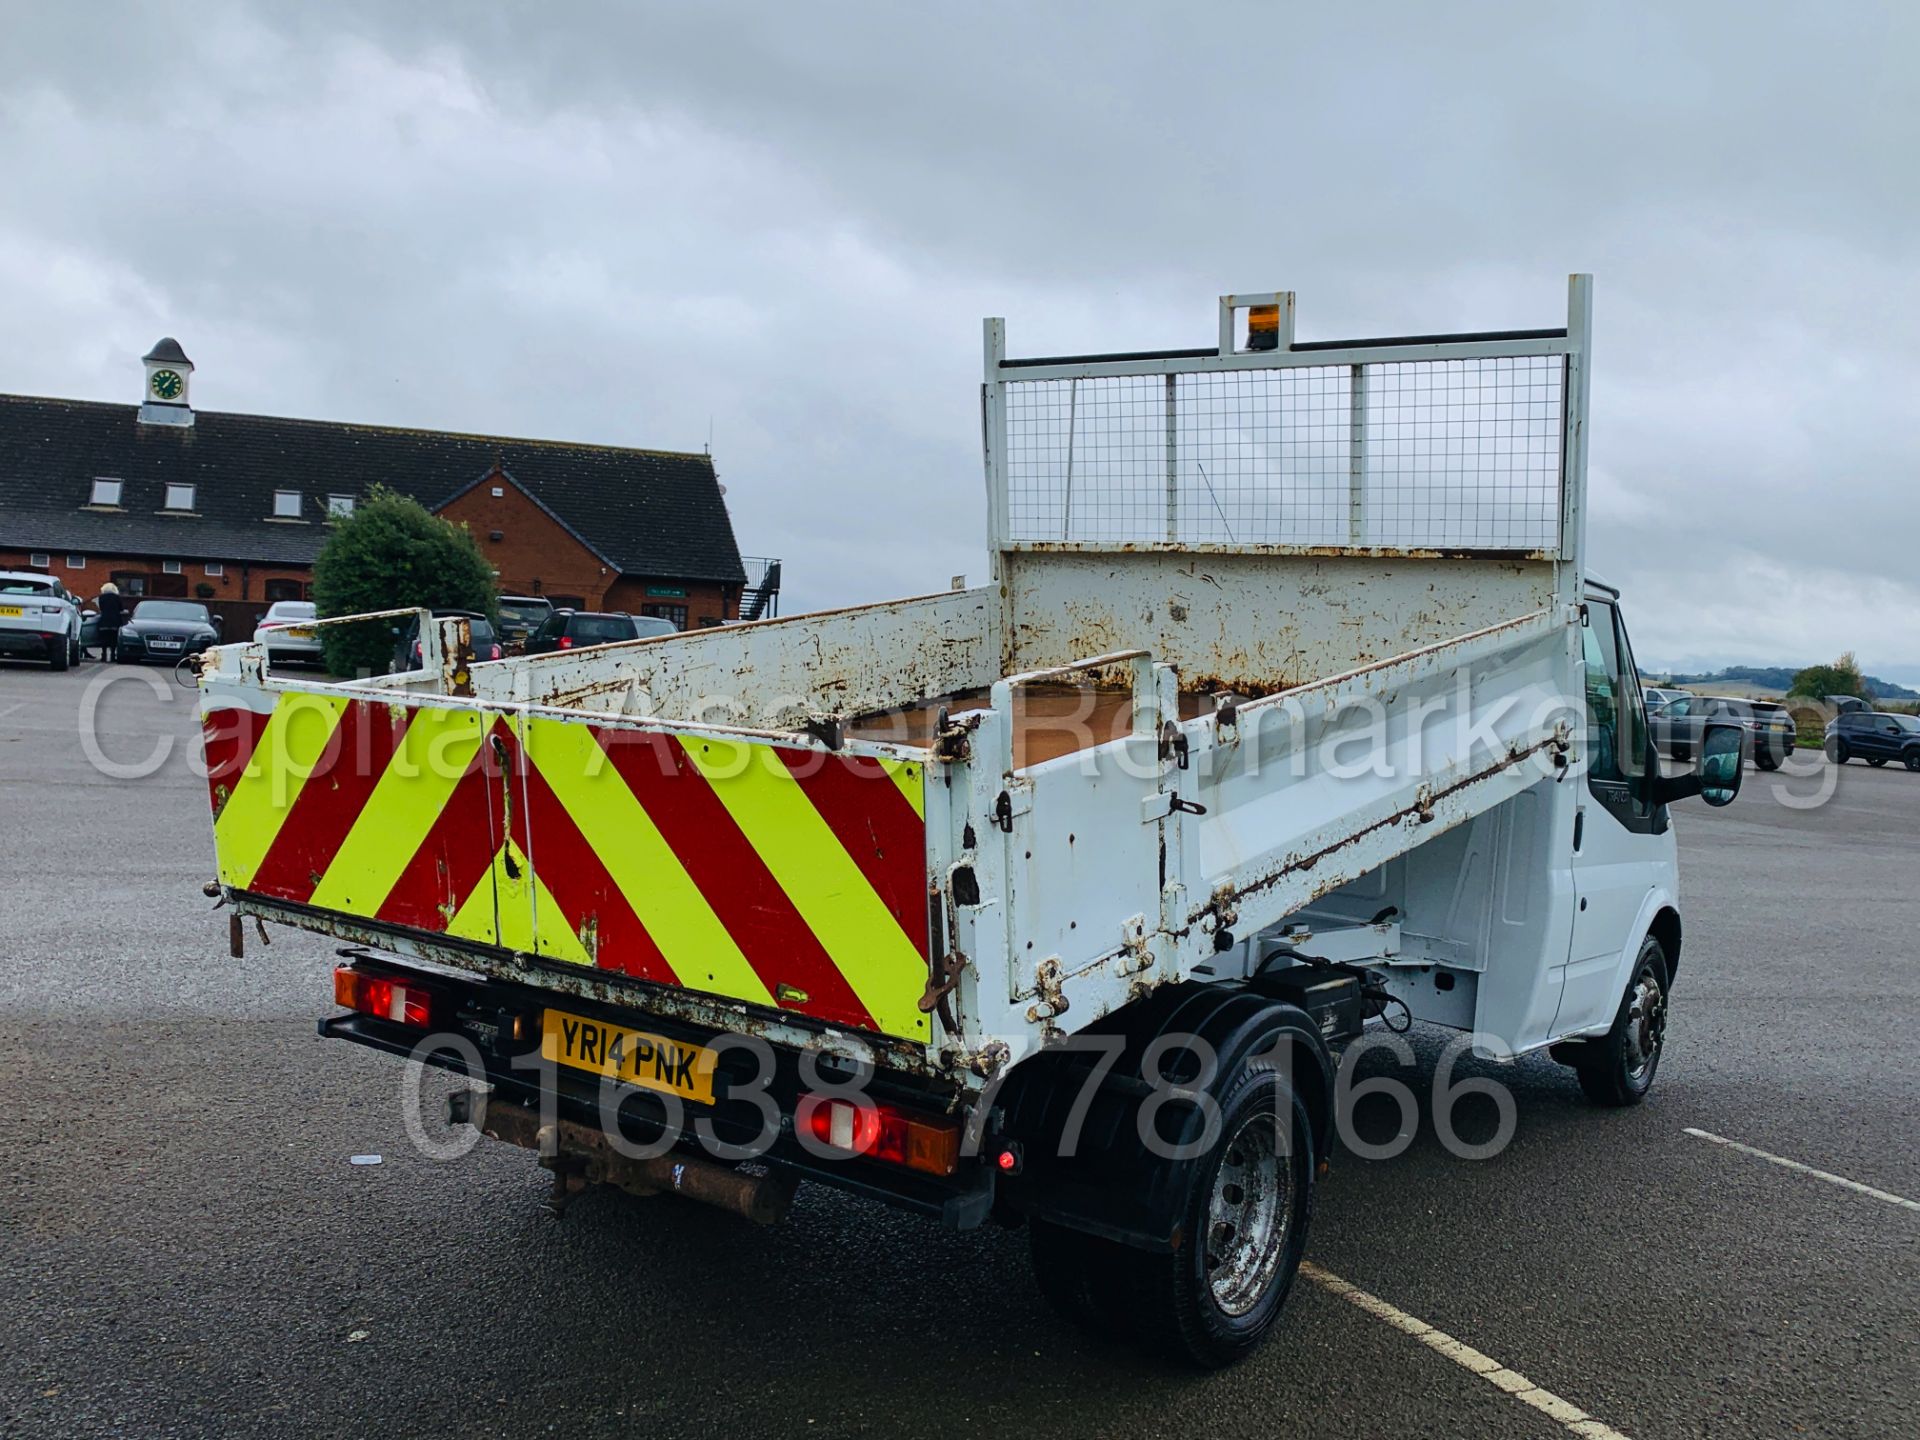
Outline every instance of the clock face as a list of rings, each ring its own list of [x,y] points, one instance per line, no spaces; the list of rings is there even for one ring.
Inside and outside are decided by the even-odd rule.
[[[184,389],[184,381],[177,371],[170,369],[159,369],[152,374],[150,383],[153,394],[158,398],[164,400],[173,400],[180,396]]]

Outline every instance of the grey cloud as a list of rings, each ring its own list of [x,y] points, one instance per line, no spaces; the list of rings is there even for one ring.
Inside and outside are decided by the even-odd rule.
[[[0,96],[0,141],[8,155],[0,253],[27,283],[0,352],[0,388],[131,398],[132,358],[162,328],[189,341],[204,404],[668,446],[714,444],[747,549],[787,554],[795,602],[831,604],[944,585],[951,572],[984,572],[975,392],[981,314],[1006,314],[1016,351],[1192,343],[1208,338],[1212,296],[1225,289],[1294,287],[1305,335],[1540,324],[1560,314],[1567,270],[1598,274],[1594,565],[1650,601],[1634,611],[1643,657],[1802,660],[1855,644],[1872,664],[1916,662],[1912,416],[1916,380],[1916,13],[1909,7],[1189,6],[393,6],[364,3],[87,11],[23,6],[6,21],[16,58]]]

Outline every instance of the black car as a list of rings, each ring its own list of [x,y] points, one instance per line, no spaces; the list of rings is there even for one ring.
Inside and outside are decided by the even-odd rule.
[[[1745,733],[1743,752],[1760,770],[1775,770],[1796,747],[1796,723],[1786,707],[1774,702],[1699,695],[1685,693],[1649,713],[1649,724],[1657,750],[1675,760],[1686,761],[1697,753],[1704,728],[1709,722],[1739,724]]]
[[[1824,746],[1828,759],[1839,765],[1857,757],[1876,767],[1883,766],[1890,761],[1899,761],[1912,771],[1920,771],[1920,717],[1908,714],[1855,710],[1839,715],[1826,726]]]
[[[476,661],[482,662],[502,659],[504,651],[496,632],[489,618],[481,613],[451,608],[434,608],[430,613],[434,619],[465,618],[470,621],[470,642]],[[405,672],[421,668],[423,651],[419,630],[419,622],[417,614],[404,622],[396,629],[396,643],[392,667],[395,672]]]
[[[532,635],[553,613],[554,607],[546,598],[535,596],[502,595],[498,602],[498,630],[503,645],[510,649],[523,648]]]
[[[182,656],[200,653],[220,642],[220,627],[205,605],[191,600],[145,599],[138,602],[118,632],[116,659],[121,662],[139,662],[151,660],[176,661]]]
[[[662,618],[614,612],[593,612],[559,608],[555,611],[528,640],[526,654],[536,654],[617,643],[678,633],[672,622]]]

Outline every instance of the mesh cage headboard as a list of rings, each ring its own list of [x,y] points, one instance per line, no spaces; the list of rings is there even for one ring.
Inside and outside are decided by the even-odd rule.
[[[987,472],[996,550],[1495,551],[1571,561],[1577,549],[1583,492],[1588,276],[1570,282],[1569,323],[1564,329],[1294,344],[1291,294],[1221,297],[1220,344],[1206,350],[1008,360],[1001,321],[987,321],[986,416]],[[1233,313],[1265,303],[1283,316],[1274,349],[1234,349]]]

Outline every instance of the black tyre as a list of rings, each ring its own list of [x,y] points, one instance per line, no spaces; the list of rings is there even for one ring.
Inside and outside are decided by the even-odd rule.
[[[1773,749],[1763,746],[1757,746],[1753,757],[1756,768],[1765,771],[1774,771],[1780,767],[1782,760],[1781,754]]]
[[[1605,1038],[1588,1042],[1575,1053],[1572,1062],[1583,1092],[1596,1104],[1617,1108],[1640,1104],[1652,1086],[1663,1050],[1668,1008],[1669,972],[1663,948],[1655,937],[1648,935],[1641,948],[1613,1024]]]
[[[56,672],[65,671],[70,667],[72,657],[70,647],[66,639],[63,637],[56,641],[49,642],[47,657],[51,668]]]
[[[1845,741],[1837,738],[1828,740],[1825,747],[1826,756],[1831,763],[1838,764],[1846,764],[1851,755]]]
[[[69,650],[69,665],[77,666],[85,661],[86,655],[77,636],[70,641]]]
[[[1106,1337],[1122,1334],[1131,1311],[1128,1292],[1133,1281],[1139,1253],[1114,1242],[1034,1217],[1028,1223],[1031,1261],[1038,1287],[1056,1312],[1077,1326]]]
[[[1906,768],[1911,772],[1920,772],[1920,751],[1908,751],[1903,757]]]
[[[1868,757],[1867,762],[1871,768],[1880,768],[1885,766],[1888,762],[1886,757]]]
[[[1185,1241],[1171,1253],[1135,1256],[1134,1321],[1146,1341],[1204,1368],[1219,1368],[1243,1358],[1257,1347],[1277,1318],[1294,1281],[1307,1236],[1317,1164],[1311,1123],[1304,1104],[1269,1065],[1251,1062],[1221,1096],[1219,1137],[1208,1153],[1192,1162],[1195,1172],[1179,1233]]]

